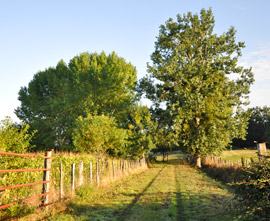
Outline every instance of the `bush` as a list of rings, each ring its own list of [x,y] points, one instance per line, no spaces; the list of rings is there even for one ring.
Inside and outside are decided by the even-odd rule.
[[[115,119],[112,117],[101,115],[100,116],[88,114],[86,118],[80,117],[77,120],[77,127],[73,135],[74,141],[75,146],[77,151],[90,153],[94,153],[99,159],[107,153],[113,156],[117,155],[122,151],[125,146],[127,134],[125,130],[116,127]]]
[[[22,125],[16,125],[12,122],[10,118],[7,117],[7,118],[1,121],[0,124],[0,149],[1,151],[10,152],[23,153],[32,148],[30,142],[33,137],[35,133],[36,132],[30,133],[32,134],[28,133],[29,127],[29,125],[23,123]]]
[[[270,161],[263,161],[258,163],[253,163],[251,167],[243,169],[243,170],[239,178],[238,177],[239,181],[233,184],[237,192],[240,196],[240,200],[245,207],[246,211],[246,217],[254,219],[270,219]]]
[[[222,168],[210,166],[205,165],[203,169],[207,174],[209,176],[231,186],[236,194],[236,198],[239,203],[238,206],[239,214],[243,214],[238,218],[246,220],[255,220],[270,219],[270,161],[262,161],[262,162],[252,163],[249,167],[245,167],[241,169],[236,169],[228,167]]]

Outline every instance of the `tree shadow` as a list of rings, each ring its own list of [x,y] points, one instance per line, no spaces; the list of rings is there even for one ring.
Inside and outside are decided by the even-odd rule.
[[[61,218],[61,214],[56,220],[66,220],[69,218],[63,216],[70,216],[76,220],[153,220],[233,220],[233,215],[231,211],[231,198],[218,193],[200,192],[186,192],[181,189],[180,181],[186,177],[177,176],[180,169],[179,164],[185,163],[187,162],[180,162],[180,158],[176,158],[164,163],[160,162],[156,165],[152,165],[156,168],[159,168],[154,176],[139,193],[127,192],[115,193],[127,196],[119,200],[114,202],[114,196],[112,196],[112,201],[107,204],[101,202],[98,204],[90,205],[86,203],[82,204],[78,202],[71,202],[68,206],[68,210]],[[153,184],[168,165],[173,165],[174,175],[174,180],[175,186],[174,190],[170,189],[166,192],[152,192],[147,191]],[[174,197],[176,206],[176,214],[171,214],[172,197]],[[189,175],[187,174],[187,179]]]
[[[136,195],[131,204],[126,207],[126,209],[124,209],[121,215],[121,220],[123,220],[127,215],[128,214],[129,214],[131,210],[137,202],[141,196],[145,193],[154,182],[163,170],[164,170],[165,166],[163,166],[156,175],[148,184],[143,190],[143,191]]]
[[[152,203],[139,203],[138,202],[142,195],[146,195],[145,193],[156,180],[159,175],[161,174],[165,167],[164,165],[160,169],[150,182],[149,182],[141,192],[137,194],[129,193],[122,193],[120,194],[134,198],[130,204],[130,200],[121,201],[122,205],[118,206],[108,206],[108,207],[101,205],[90,206],[88,205],[79,205],[76,203],[71,202],[68,206],[69,210],[66,212],[74,217],[79,216],[83,216],[82,219],[97,220],[129,220],[130,215],[132,210],[136,204],[136,208],[146,208],[150,211],[156,211],[162,209],[163,205]],[[149,194],[148,192],[147,197],[152,198],[158,197],[157,194]],[[155,215],[155,212],[152,214]]]

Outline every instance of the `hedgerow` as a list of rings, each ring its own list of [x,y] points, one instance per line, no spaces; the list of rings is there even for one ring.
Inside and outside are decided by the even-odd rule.
[[[263,161],[261,162],[253,163],[251,167],[245,168],[243,169],[238,178],[238,182],[232,184],[235,189],[237,194],[239,195],[239,199],[246,212],[243,218],[262,219],[270,219],[270,161]]]

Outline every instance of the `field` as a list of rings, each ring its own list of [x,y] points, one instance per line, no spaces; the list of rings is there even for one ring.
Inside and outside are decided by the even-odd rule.
[[[257,150],[253,149],[254,150],[247,149],[243,149],[241,150],[230,150],[224,151],[221,157],[222,158],[227,160],[236,161],[241,160],[241,158],[248,159],[249,161],[251,157],[254,161],[258,161]],[[270,150],[267,150],[267,155],[270,155]]]
[[[79,189],[77,197],[71,200],[64,212],[52,215],[51,220],[233,220],[236,216],[234,209],[234,204],[233,195],[226,186],[222,185],[221,183],[210,178],[204,173],[184,163],[180,164],[181,154],[170,154],[168,162],[163,163],[159,162],[154,164],[148,169],[144,171],[130,176],[104,187],[97,189],[86,186]]]

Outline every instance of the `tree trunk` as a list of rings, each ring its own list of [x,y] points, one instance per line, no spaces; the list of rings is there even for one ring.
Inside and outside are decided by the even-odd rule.
[[[201,168],[201,157],[199,155],[195,155],[194,160],[195,166],[199,168]]]

